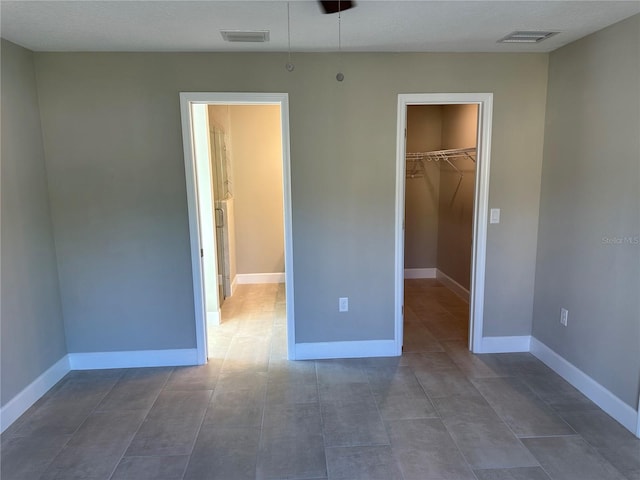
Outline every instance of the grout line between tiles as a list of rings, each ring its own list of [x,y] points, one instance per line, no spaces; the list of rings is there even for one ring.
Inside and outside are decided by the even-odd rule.
[[[168,375],[158,392],[154,400],[142,421],[136,430],[133,434],[122,454],[116,463],[111,473],[108,478],[111,479],[115,473],[115,472],[125,456],[128,449],[145,422],[149,414],[155,405],[160,395],[163,391],[175,369],[176,368],[172,368]]]

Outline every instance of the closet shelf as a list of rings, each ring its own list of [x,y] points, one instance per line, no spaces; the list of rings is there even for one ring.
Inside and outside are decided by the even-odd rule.
[[[405,158],[407,163],[406,176],[412,178],[424,175],[424,168],[423,161],[434,161],[436,162],[443,161],[449,164],[462,178],[464,174],[450,161],[455,159],[466,158],[475,162],[476,158],[476,148],[466,148],[462,149],[452,149],[423,152],[407,152]]]

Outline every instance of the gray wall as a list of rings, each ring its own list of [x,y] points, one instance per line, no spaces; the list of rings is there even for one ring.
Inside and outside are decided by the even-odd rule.
[[[195,343],[186,202],[178,93],[182,91],[234,91],[289,92],[290,100],[296,338],[297,342],[393,339],[395,153],[397,94],[412,92],[494,92],[491,204],[502,208],[503,223],[489,230],[486,281],[485,333],[489,335],[529,335],[531,323],[548,58],[546,54],[343,54],[345,82],[335,82],[338,57],[332,54],[295,54],[296,70],[290,74],[284,67],[286,54],[190,54],[38,53],[36,61],[65,319],[70,352],[194,347]],[[337,298],[350,296],[350,313],[338,314]]]
[[[640,368],[640,209],[639,205],[640,161],[640,16],[635,16],[554,52],[550,56],[549,83],[534,310],[533,335],[604,386],[635,409],[638,400]],[[559,325],[559,314],[561,306],[569,309],[568,328]]]
[[[1,48],[1,134],[2,138],[1,155],[1,310],[0,345],[2,370],[1,377],[1,405],[5,404],[40,375],[66,354],[66,350],[57,275],[56,262],[48,199],[46,175],[32,52],[2,39]]]
[[[68,349],[72,352],[87,352],[190,348],[195,346],[195,329],[184,168],[178,101],[179,87],[175,86],[172,70],[181,64],[165,64],[160,57],[128,55],[58,55],[36,54],[42,124],[50,188],[50,197]]]

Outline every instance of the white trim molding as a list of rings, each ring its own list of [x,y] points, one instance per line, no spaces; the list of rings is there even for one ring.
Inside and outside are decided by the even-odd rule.
[[[545,344],[532,336],[531,341],[531,353],[580,391],[603,410],[635,435],[640,438],[640,432],[638,428],[638,411],[628,405],[598,382],[554,351]]]
[[[530,346],[531,336],[500,336],[498,337],[482,337],[480,351],[474,353],[505,353],[530,352]]]
[[[232,282],[231,280],[231,285],[230,287],[231,291],[231,295],[232,297],[235,292],[237,287],[237,276],[238,275],[234,276]]]
[[[59,381],[70,371],[70,367],[68,355],[66,355],[59,360],[39,376],[19,393],[6,403],[0,410],[0,432],[3,432]]]
[[[217,255],[217,246],[215,214],[216,203],[214,197],[212,177],[213,173],[211,157],[209,114],[207,105],[201,104],[191,105],[192,137],[193,153],[198,214],[199,228],[201,274],[203,282],[202,296],[208,322],[209,312],[214,312],[219,310],[221,306],[221,300],[219,295],[220,287],[223,283],[218,266]],[[206,340],[203,345],[206,352],[207,344]]]
[[[206,314],[206,320],[209,326],[210,325],[220,325],[221,323],[221,313],[220,309],[215,311],[207,311]]]
[[[436,268],[416,268],[408,269],[404,268],[404,279],[429,279],[436,278]]]
[[[306,360],[323,359],[346,358],[385,357],[396,356],[396,344],[395,340],[370,340],[368,341],[343,341],[331,342],[299,343],[295,344],[295,360]]]
[[[73,370],[82,370],[148,367],[198,365],[198,352],[196,348],[191,349],[155,350],[106,352],[68,353],[38,377],[13,398],[0,408],[0,433],[3,432],[68,373]]]
[[[280,283],[285,283],[285,273],[281,272],[276,272],[274,273],[263,273],[241,274],[237,274],[235,278],[235,282],[237,285],[242,284],[257,284]]]
[[[442,271],[437,268],[436,274],[436,278],[449,289],[461,298],[468,304],[470,300],[470,291],[455,280]]]
[[[150,367],[195,365],[199,364],[198,357],[198,350],[194,348],[192,349],[179,349],[155,350],[100,352],[72,353],[68,354],[69,359],[69,363],[71,370],[108,369],[115,368],[129,368]]]

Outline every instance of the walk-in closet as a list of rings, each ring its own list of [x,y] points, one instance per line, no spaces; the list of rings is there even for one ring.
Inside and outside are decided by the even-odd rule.
[[[448,104],[444,105],[410,105],[407,109],[405,208],[405,303],[408,307],[405,317],[405,350],[420,349],[430,340],[467,339],[469,326],[468,302],[470,293],[477,148],[478,108],[477,104]],[[418,326],[427,326],[424,331]]]

